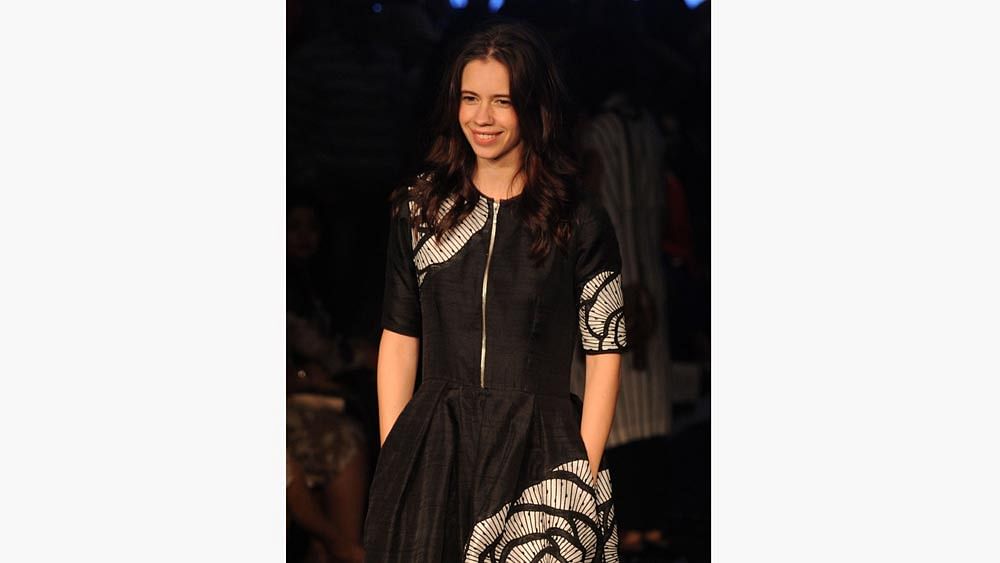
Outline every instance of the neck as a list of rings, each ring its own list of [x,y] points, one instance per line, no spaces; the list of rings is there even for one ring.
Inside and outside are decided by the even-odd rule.
[[[519,164],[513,159],[502,161],[493,161],[482,159],[477,159],[477,165],[473,177],[473,182],[480,192],[493,199],[506,199],[517,196],[524,190],[524,174],[516,174],[520,169]]]

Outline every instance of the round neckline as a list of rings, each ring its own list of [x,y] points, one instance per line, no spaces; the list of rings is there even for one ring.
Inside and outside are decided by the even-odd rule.
[[[493,198],[480,191],[476,187],[476,191],[477,191],[480,197],[485,199],[491,203],[499,201],[500,205],[503,205],[507,203],[515,202],[521,198],[525,192],[522,188],[522,191],[516,195],[508,198],[503,199],[499,199]]]

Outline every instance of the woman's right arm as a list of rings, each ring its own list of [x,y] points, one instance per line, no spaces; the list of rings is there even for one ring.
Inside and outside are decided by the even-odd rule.
[[[380,444],[384,444],[386,438],[404,408],[413,395],[419,355],[420,341],[419,337],[408,336],[384,329],[380,340],[377,368],[377,387],[380,435]]]

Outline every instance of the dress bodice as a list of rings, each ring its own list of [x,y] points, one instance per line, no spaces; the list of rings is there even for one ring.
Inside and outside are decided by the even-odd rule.
[[[531,393],[567,395],[570,388],[570,366],[577,341],[586,353],[621,352],[627,345],[624,322],[618,242],[607,214],[597,203],[586,199],[577,204],[570,243],[565,251],[555,248],[538,264],[529,255],[533,237],[521,215],[522,195],[505,201],[479,196],[471,212],[438,240],[424,224],[412,229],[409,217],[416,210],[413,202],[401,209],[390,225],[382,324],[388,330],[421,338],[423,379],[439,379],[486,388],[517,390]],[[443,214],[454,204],[454,195],[442,207]]]

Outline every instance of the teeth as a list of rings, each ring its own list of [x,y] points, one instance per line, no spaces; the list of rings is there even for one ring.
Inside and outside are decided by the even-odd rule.
[[[479,137],[486,138],[492,138],[496,137],[500,134],[499,133],[495,134],[487,134],[477,133],[475,134]]]

